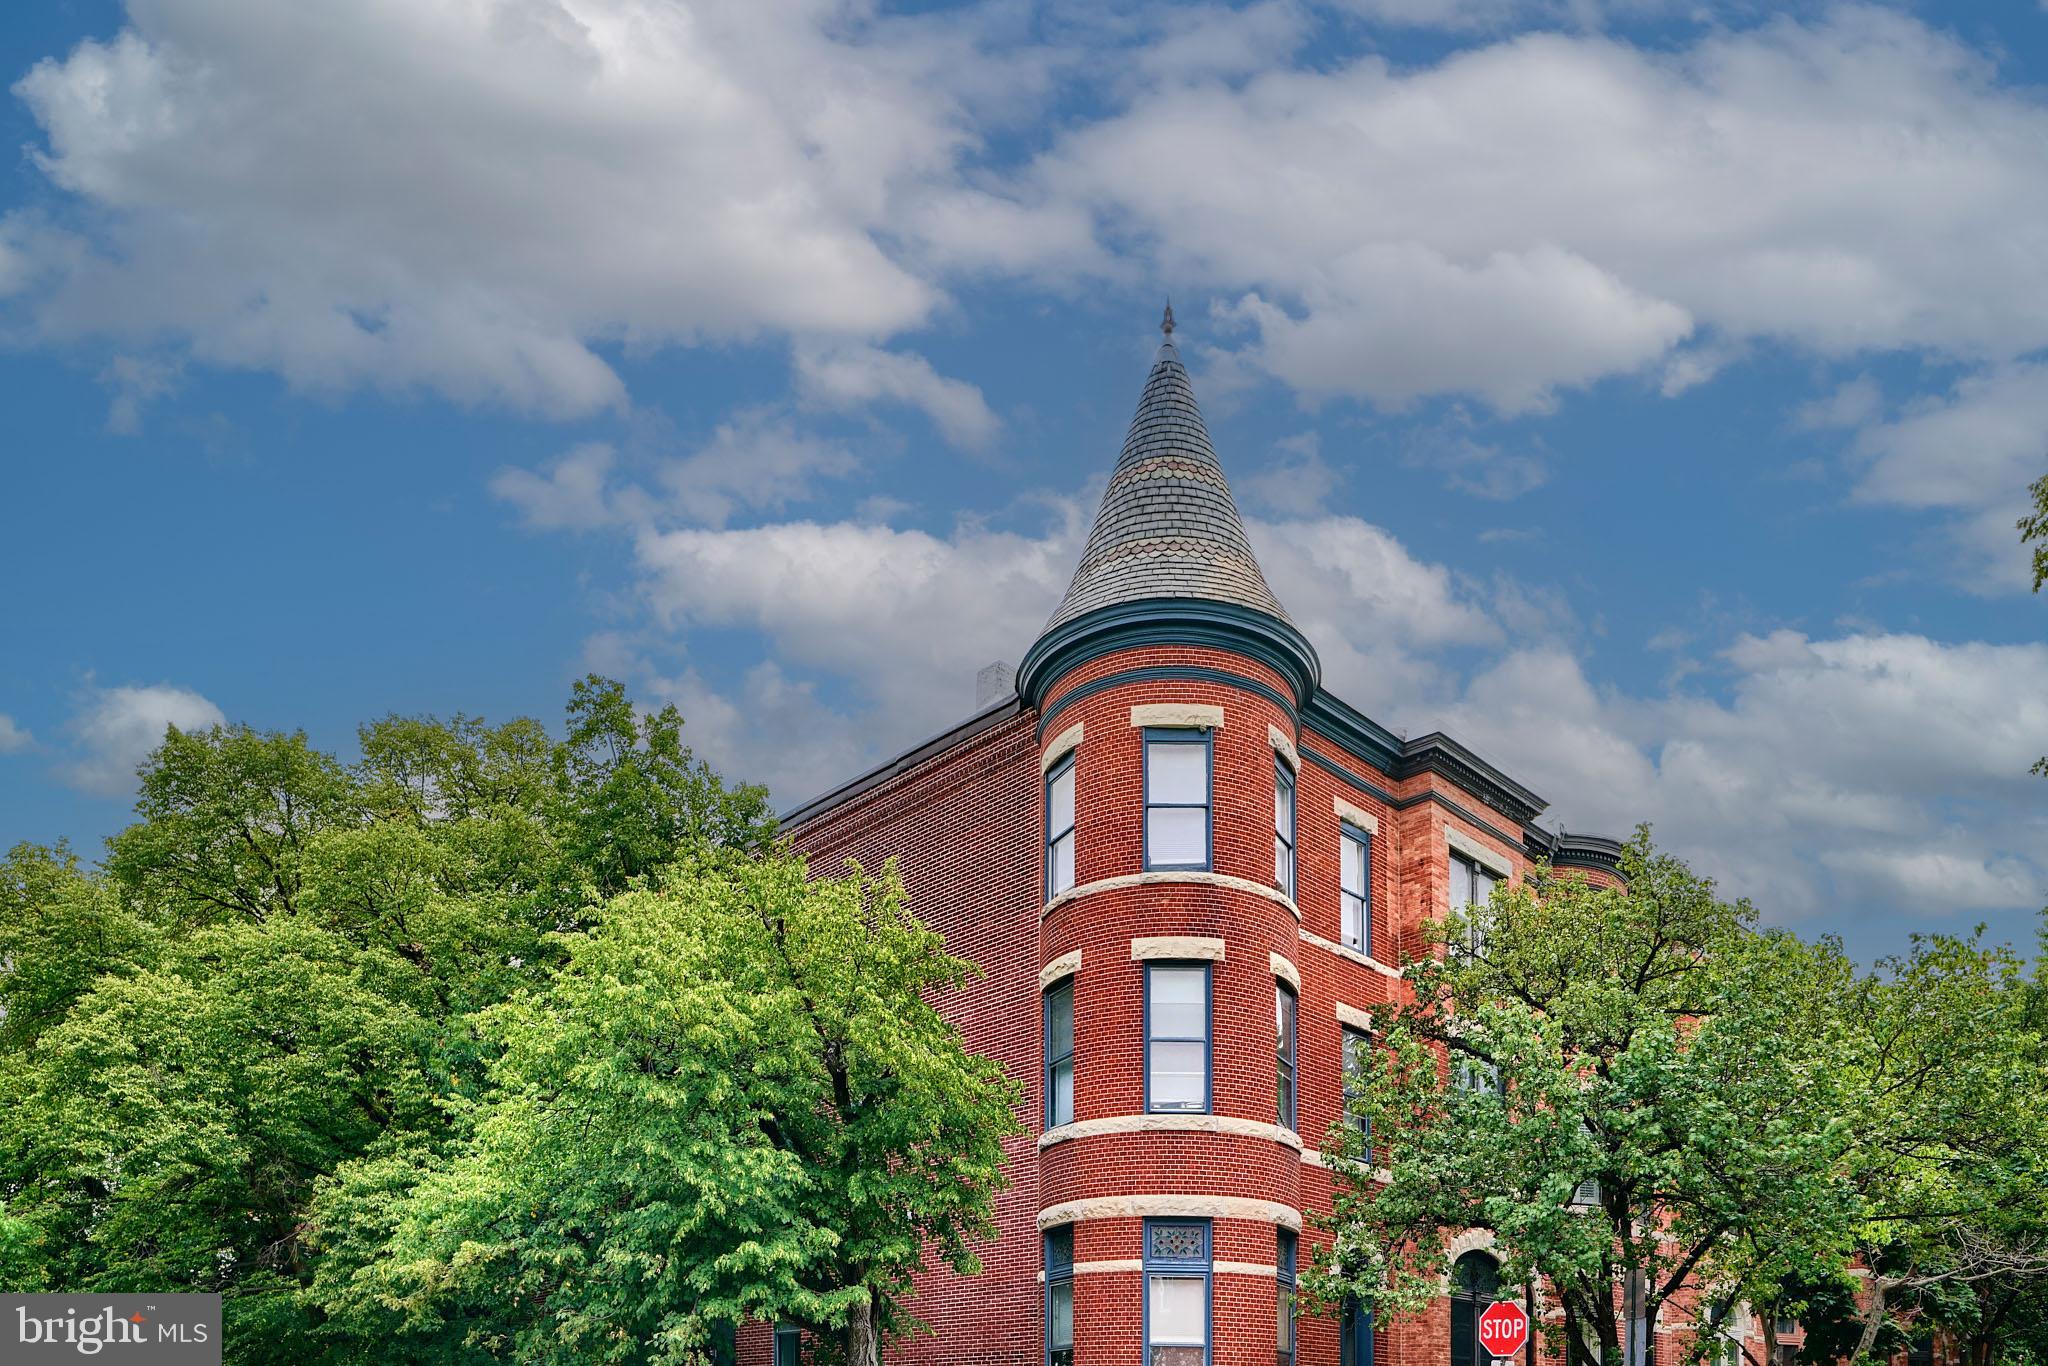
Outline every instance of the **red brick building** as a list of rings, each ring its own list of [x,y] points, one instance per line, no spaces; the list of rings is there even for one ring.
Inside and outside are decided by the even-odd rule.
[[[987,974],[957,1006],[967,1046],[1000,1059],[1027,1087],[1027,1135],[1015,1142],[997,1239],[978,1278],[928,1273],[912,1307],[936,1334],[887,1346],[889,1362],[1195,1366],[1286,1366],[1288,1279],[1331,1196],[1319,1144],[1342,1110],[1345,1056],[1403,986],[1397,964],[1420,947],[1423,922],[1543,857],[1599,878],[1615,877],[1615,840],[1551,834],[1533,824],[1544,802],[1445,734],[1402,739],[1322,688],[1317,653],[1264,582],[1168,327],[1071,588],[1015,674],[1015,691],[940,736],[788,814],[785,827],[820,865],[898,858],[916,910]],[[1303,1316],[1293,1328],[1298,1366],[1475,1366],[1472,1323],[1493,1282],[1483,1236],[1473,1236],[1453,1294],[1428,1315],[1384,1326]],[[771,1360],[770,1330],[755,1325],[742,1338],[743,1361]]]

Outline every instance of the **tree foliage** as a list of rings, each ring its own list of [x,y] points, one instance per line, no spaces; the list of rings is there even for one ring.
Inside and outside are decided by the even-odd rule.
[[[1015,1089],[993,1064],[967,1053],[933,1004],[971,971],[910,915],[895,874],[810,880],[798,859],[707,858],[608,904],[591,933],[567,941],[568,960],[544,994],[502,1005],[482,1025],[497,1047],[491,1099],[470,1114],[451,1162],[398,1154],[342,1172],[328,1184],[316,1212],[325,1250],[313,1291],[354,1343],[406,1342],[412,1360],[482,1354],[536,1362],[699,1361],[719,1326],[750,1317],[793,1320],[840,1339],[848,1361],[873,1361],[877,1332],[913,1328],[899,1301],[927,1249],[962,1271],[974,1269],[973,1240],[990,1233],[1005,1136],[1015,1131]]]
[[[1870,1328],[1846,1349],[1868,1360],[1919,1322],[1962,1326],[1987,1294],[2032,1294],[2042,1280],[2030,1257],[2044,1217],[2041,1033],[2027,1019],[2033,989],[2011,955],[1952,938],[1924,941],[1905,959],[1860,974],[1835,945],[1760,929],[1749,906],[1718,899],[1711,883],[1652,847],[1643,829],[1623,853],[1627,888],[1606,888],[1547,870],[1436,926],[1431,951],[1407,970],[1416,1000],[1392,1012],[1356,1099],[1371,1137],[1339,1124],[1327,1143],[1337,1187],[1331,1242],[1306,1284],[1326,1304],[1351,1296],[1382,1315],[1412,1312],[1440,1296],[1448,1238],[1465,1228],[1491,1230],[1509,1282],[1540,1280],[1564,1312],[1549,1331],[1577,1366],[1625,1358],[1631,1306],[1651,1351],[1661,1325],[1703,1355],[1711,1344],[1695,1322],[1749,1303],[1766,1323],[1838,1300]],[[1982,1046],[1959,1048],[1960,1028]]]
[[[751,1313],[785,1314],[850,1343],[911,1326],[899,1300],[926,1252],[967,1268],[987,1222],[1015,1097],[994,1066],[967,1054],[930,1005],[968,973],[909,912],[893,872],[807,882],[801,863],[777,853],[763,791],[725,783],[686,747],[674,708],[642,712],[613,681],[576,683],[560,740],[536,722],[390,716],[361,728],[355,763],[320,752],[300,733],[172,729],[141,769],[136,822],[112,838],[97,870],[62,848],[16,847],[0,871],[0,1281],[6,1288],[181,1289],[224,1293],[231,1359],[390,1360],[397,1340],[418,1358],[687,1359],[712,1325]]]

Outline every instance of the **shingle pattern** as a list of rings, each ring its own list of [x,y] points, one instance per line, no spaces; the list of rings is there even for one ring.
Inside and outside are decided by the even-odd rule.
[[[1170,338],[1159,350],[1076,573],[1047,630],[1090,611],[1113,604],[1162,597],[1202,598],[1237,604],[1292,622],[1266,583],[1250,545],[1221,466],[1210,442],[1185,369]]]

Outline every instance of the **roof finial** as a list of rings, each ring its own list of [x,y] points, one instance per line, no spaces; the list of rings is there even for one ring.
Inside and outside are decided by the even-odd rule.
[[[1173,312],[1169,298],[1165,307],[1161,328],[1163,334],[1170,340],[1175,328]]]

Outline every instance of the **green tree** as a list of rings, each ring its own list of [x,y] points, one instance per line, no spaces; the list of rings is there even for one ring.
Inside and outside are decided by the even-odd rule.
[[[361,816],[355,788],[341,764],[310,746],[304,734],[261,733],[244,726],[218,726],[200,733],[169,727],[163,742],[142,766],[136,822],[109,840],[107,871],[139,911],[191,926],[239,919],[259,922],[297,909],[305,847],[317,832],[354,823]]]
[[[544,993],[490,1011],[483,1028],[499,1047],[490,1099],[470,1114],[465,1141],[445,1165],[394,1152],[346,1167],[327,1183],[315,1215],[324,1251],[313,1286],[339,1334],[360,1345],[403,1341],[414,1360],[486,1355],[541,1362],[700,1362],[718,1327],[749,1317],[794,1319],[834,1339],[844,1361],[872,1366],[883,1334],[917,1328],[900,1303],[927,1252],[962,1271],[975,1269],[974,1241],[988,1235],[1018,1091],[992,1062],[968,1053],[937,1007],[972,971],[912,916],[894,871],[810,880],[801,859],[705,857],[607,905],[588,935],[563,937],[568,961]]]
[[[1850,1212],[1829,1175],[1846,1138],[1830,1116],[1835,1092],[1824,1049],[1808,1046],[1825,990],[1751,990],[1751,985],[1842,976],[1837,954],[1757,932],[1750,907],[1717,899],[1710,883],[1652,848],[1642,829],[1624,852],[1625,891],[1538,869],[1529,881],[1434,926],[1432,952],[1407,970],[1415,1003],[1395,1008],[1368,1070],[1359,1104],[1370,1123],[1371,1160],[1355,1127],[1336,1125],[1327,1144],[1336,1186],[1332,1240],[1305,1282],[1325,1305],[1350,1296],[1381,1315],[1413,1312],[1441,1296],[1447,1236],[1464,1229],[1492,1230],[1507,1282],[1547,1279],[1564,1309],[1556,1346],[1581,1366],[1622,1359],[1627,1326],[1617,1307],[1634,1306],[1651,1345],[1666,1305],[1687,1293],[1732,1300],[1791,1265],[1825,1271]],[[1598,1182],[1593,1202],[1574,1203],[1586,1181]]]
[[[68,847],[15,846],[0,864],[0,1052],[22,1049],[59,1021],[104,973],[130,971],[147,964],[156,950],[156,935],[123,905],[114,889],[83,871]]]
[[[353,946],[308,924],[229,923],[202,931],[168,949],[161,967],[102,979],[61,1022],[40,1035],[27,1062],[0,1074],[0,1102],[10,1119],[0,1135],[0,1166],[10,1219],[25,1225],[41,1250],[47,1283],[75,1290],[185,1289],[226,1292],[227,1333],[241,1360],[274,1359],[307,1323],[295,1300],[305,1267],[300,1223],[314,1180],[391,1131],[416,1128],[432,1120],[434,1086],[424,1064],[427,994],[403,960]]]
[[[731,788],[680,746],[673,710],[642,720],[617,685],[593,678],[578,686],[563,741],[534,721],[387,717],[360,730],[361,760],[346,766],[297,735],[230,726],[168,734],[142,770],[136,822],[110,840],[102,868],[85,868],[67,851],[21,846],[0,863],[0,1095],[10,1119],[0,1138],[0,1280],[6,1287],[136,1285],[222,1291],[239,1356],[269,1361],[301,1356],[319,1314],[301,1292],[313,1269],[301,1231],[316,1182],[346,1165],[434,1162],[488,1085],[487,1056],[503,1045],[477,1030],[479,1013],[546,983],[599,892],[721,843],[758,848],[773,830],[759,788]]]
[[[553,820],[563,852],[563,879],[595,897],[613,896],[691,847],[764,850],[775,832],[764,789],[754,786],[727,787],[681,740],[682,718],[672,704],[650,714],[637,711],[618,682],[593,675],[575,683],[568,709],[568,734],[554,754],[557,805]]]

